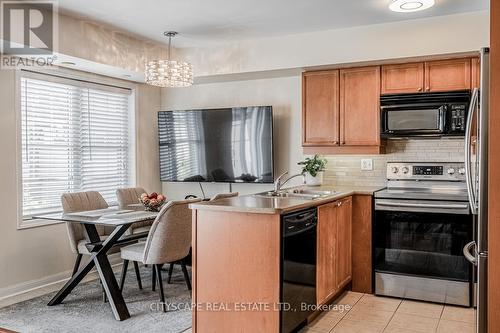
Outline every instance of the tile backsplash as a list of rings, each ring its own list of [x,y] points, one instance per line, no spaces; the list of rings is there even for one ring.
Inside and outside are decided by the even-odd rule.
[[[326,184],[339,186],[360,186],[364,185],[377,186],[384,186],[386,182],[386,163],[392,161],[398,161],[419,162],[423,161],[434,162],[460,162],[464,161],[464,139],[455,139],[412,139],[388,140],[386,146],[386,154],[380,155],[370,155],[360,156],[344,155],[324,156],[328,159],[327,169],[324,176],[324,181]],[[373,171],[361,171],[361,160],[366,158],[373,159]]]

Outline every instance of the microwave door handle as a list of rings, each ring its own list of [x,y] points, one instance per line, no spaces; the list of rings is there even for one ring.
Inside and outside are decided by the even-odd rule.
[[[472,140],[471,136],[472,126],[474,115],[477,109],[478,96],[479,90],[475,88],[472,95],[471,102],[469,108],[467,121],[466,125],[465,142],[465,175],[469,201],[471,208],[472,214],[477,214],[477,210],[476,197],[474,192],[472,175],[471,171],[471,150]]]

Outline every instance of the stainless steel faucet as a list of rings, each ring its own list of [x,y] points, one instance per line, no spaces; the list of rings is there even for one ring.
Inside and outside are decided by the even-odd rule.
[[[286,171],[278,177],[277,178],[274,183],[274,192],[278,192],[280,191],[282,186],[292,179],[298,177],[298,176],[302,176],[303,178],[303,184],[305,184],[305,175],[302,173],[291,176],[286,179],[287,180],[282,181],[282,178],[288,174],[288,171]]]

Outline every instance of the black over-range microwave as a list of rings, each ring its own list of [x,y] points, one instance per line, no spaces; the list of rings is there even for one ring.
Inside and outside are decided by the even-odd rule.
[[[470,91],[460,91],[458,92],[406,94],[388,95],[381,97],[381,133],[383,137],[427,136],[464,136],[466,123],[471,95]]]

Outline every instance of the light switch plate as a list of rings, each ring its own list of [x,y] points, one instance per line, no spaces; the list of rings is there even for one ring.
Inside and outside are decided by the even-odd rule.
[[[364,171],[372,171],[373,169],[373,159],[361,159],[361,170]]]

